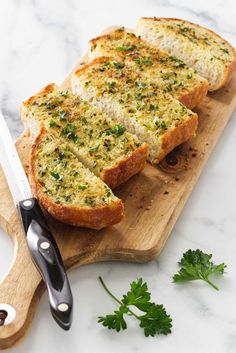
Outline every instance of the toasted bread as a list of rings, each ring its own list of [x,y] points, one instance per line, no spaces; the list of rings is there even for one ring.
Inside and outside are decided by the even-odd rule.
[[[169,152],[177,145],[187,140],[194,135],[197,127],[198,118],[196,114],[189,110],[177,100],[173,98],[170,94],[162,92],[153,82],[146,79],[140,73],[135,71],[124,61],[108,57],[102,57],[94,60],[90,63],[77,70],[72,77],[71,81],[71,85],[73,92],[88,100],[105,112],[120,124],[124,125],[128,131],[136,134],[141,141],[148,143],[149,147],[149,161],[153,163],[157,163]]]
[[[190,22],[173,18],[157,18],[141,18],[138,23],[136,32],[143,39],[151,44],[156,46],[172,55],[184,61],[190,67],[194,68],[200,75],[208,80],[209,84],[209,90],[214,91],[224,86],[229,82],[236,67],[236,54],[234,48],[225,40],[211,30]]]
[[[30,182],[34,196],[38,199],[41,205],[55,218],[65,223],[77,226],[99,229],[118,223],[123,218],[123,206],[122,201],[115,196],[110,189],[101,179],[97,177],[88,169],[84,166],[66,145],[42,128],[35,140],[32,146],[30,158],[29,169]]]
[[[60,90],[55,84],[50,84],[43,89],[37,94],[23,103],[22,108],[22,118],[25,124],[29,129],[33,136],[37,135],[39,129],[42,125],[62,143],[66,143],[84,165],[90,169],[93,173],[101,178],[109,187],[114,188],[127,180],[133,175],[139,172],[144,168],[147,157],[147,145],[139,141],[137,137],[127,132],[124,126],[116,123],[103,114],[94,106],[84,101],[79,97],[68,92]]]
[[[115,56],[120,58],[132,66],[134,70],[139,72],[160,87],[164,92],[168,92],[186,106],[191,109],[200,103],[207,93],[208,89],[208,82],[196,73],[194,69],[187,67],[187,65],[180,60],[159,49],[152,46],[138,37],[133,33],[127,31],[123,28],[119,28],[111,32],[91,40],[90,45],[89,57],[92,59],[103,56]]]

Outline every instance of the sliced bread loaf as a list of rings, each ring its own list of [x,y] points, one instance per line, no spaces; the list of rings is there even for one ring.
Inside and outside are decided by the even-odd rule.
[[[157,85],[165,92],[169,92],[171,95],[179,100],[190,109],[196,106],[206,96],[208,89],[208,82],[196,73],[194,69],[188,67],[185,63],[163,51],[150,45],[146,42],[142,40],[133,33],[127,31],[123,28],[120,28],[105,35],[95,38],[90,41],[90,48],[89,55],[90,59],[102,56],[117,56],[126,61],[133,69],[154,82]]]
[[[81,163],[68,147],[59,140],[42,128],[32,147],[30,158],[30,181],[32,189],[34,195],[48,212],[57,219],[68,224],[96,229],[100,229],[120,222],[123,216],[123,205],[121,200],[116,197],[108,186]]]
[[[227,83],[231,78],[236,66],[236,54],[234,48],[224,39],[212,31],[196,24],[183,20],[171,18],[141,18],[138,23],[137,28],[137,34],[152,45],[154,45],[184,61],[188,66],[193,68],[203,77],[209,81],[209,87],[211,91],[216,90],[227,84]]]
[[[197,127],[198,118],[196,114],[187,109],[184,105],[167,93],[160,91],[159,86],[154,84],[153,80],[144,79],[143,75],[136,71],[123,61],[107,57],[101,57],[84,66],[75,72],[71,80],[71,84],[73,92],[88,100],[93,104],[97,106],[132,133],[136,134],[141,141],[148,143],[149,147],[149,160],[154,163],[158,162],[177,145],[187,140],[194,135]]]
[[[66,143],[72,151],[76,154],[80,161],[96,175],[102,178],[103,181],[113,188],[124,182],[144,168],[147,157],[147,145],[139,141],[137,137],[129,133],[123,125],[114,122],[102,113],[94,106],[84,101],[76,95],[63,91],[53,84],[44,87],[40,92],[23,103],[22,110],[22,118],[26,125],[34,136],[37,135],[39,129],[42,124],[52,134],[63,143]]]

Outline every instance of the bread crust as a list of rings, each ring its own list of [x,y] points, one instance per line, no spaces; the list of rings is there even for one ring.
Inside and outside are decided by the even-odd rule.
[[[160,21],[165,20],[170,21],[174,20],[179,22],[182,23],[187,23],[199,28],[202,28],[208,31],[218,38],[223,42],[232,50],[234,54],[234,58],[230,61],[226,71],[225,74],[224,79],[219,86],[213,89],[210,91],[214,91],[219,89],[227,85],[231,79],[236,69],[236,52],[233,46],[227,41],[218,34],[212,30],[205,27],[192,22],[180,19],[174,18],[169,18],[159,17],[161,18],[153,17],[143,17],[138,21],[136,32],[140,26],[141,28],[141,24],[142,20],[153,21]]]
[[[22,102],[21,109],[21,119],[24,124],[26,131],[30,136],[30,131],[28,125],[28,109],[37,98],[39,94],[45,93],[46,94],[53,92],[57,86],[55,83],[51,83],[41,89],[38,93],[30,97],[26,100]]]
[[[57,86],[55,83],[51,83],[49,84],[44,87],[36,94],[27,99],[28,100],[23,101],[22,105],[26,107],[30,106],[35,99],[36,99],[38,95],[43,93],[48,94],[54,91]]]
[[[102,56],[94,59],[90,62],[86,63],[81,67],[78,68],[74,73],[74,75],[78,76],[84,72],[86,72],[87,68],[89,68],[89,67],[94,65],[95,64],[99,63],[103,63],[109,60],[111,60],[113,59],[109,56],[105,57],[107,56]]]
[[[29,164],[29,179],[33,195],[37,198],[40,204],[46,209],[48,213],[61,222],[75,226],[90,228],[99,230],[105,227],[113,225],[121,221],[124,215],[124,207],[122,201],[119,199],[115,201],[109,205],[93,207],[78,207],[70,205],[61,205],[54,202],[43,192],[41,184],[37,180],[36,175],[36,171],[35,158],[38,146],[43,136],[46,131],[45,128],[41,128],[39,135],[36,138],[32,146],[30,155]]]
[[[148,148],[147,144],[142,144],[138,149],[133,152],[128,156],[118,161],[117,161],[116,165],[111,168],[107,168],[103,170],[102,176],[102,180],[112,189],[118,186],[128,180],[132,176],[140,172],[145,167],[148,153]]]
[[[207,94],[209,86],[207,80],[203,80],[201,86],[200,85],[195,87],[195,88],[190,91],[189,91],[181,96],[178,97],[178,100],[189,109],[192,109],[198,105],[204,98]]]
[[[185,142],[195,135],[197,129],[198,123],[198,118],[197,114],[194,114],[191,119],[189,119],[183,123],[172,130],[163,135],[161,141],[161,146],[162,148],[160,153],[158,157],[159,158],[154,161],[154,163],[158,163],[174,148],[178,145]]]

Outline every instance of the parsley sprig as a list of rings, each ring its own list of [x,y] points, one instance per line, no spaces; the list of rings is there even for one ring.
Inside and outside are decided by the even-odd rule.
[[[123,296],[121,300],[114,296],[108,288],[101,277],[99,277],[100,282],[105,290],[120,306],[118,310],[115,310],[113,314],[102,316],[98,318],[98,322],[109,329],[117,330],[115,331],[119,332],[122,328],[123,330],[127,329],[127,324],[124,317],[125,314],[135,317],[139,322],[139,326],[144,329],[144,333],[146,337],[161,334],[167,335],[167,334],[171,333],[172,321],[170,317],[166,312],[165,308],[161,305],[157,304],[151,302],[151,297],[148,291],[148,287],[146,282],[143,282],[142,278],[137,279],[137,281],[133,281],[130,286],[130,290]],[[137,314],[129,307],[133,306],[144,313],[141,315]]]
[[[207,254],[198,249],[196,250],[191,250],[191,249],[184,253],[182,258],[179,264],[181,268],[178,273],[173,276],[173,282],[185,282],[195,280],[203,280],[215,289],[218,290],[220,289],[208,278],[213,274],[221,275],[225,272],[226,265],[223,263],[215,266],[211,260],[213,254]]]

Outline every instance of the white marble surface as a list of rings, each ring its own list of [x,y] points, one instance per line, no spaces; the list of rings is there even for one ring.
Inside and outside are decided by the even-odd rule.
[[[9,351],[17,353],[65,352],[96,353],[160,352],[164,353],[177,352],[236,353],[236,347],[236,220],[235,143],[236,125],[234,113],[176,225],[162,253],[157,260],[143,265],[120,263],[109,263],[90,265],[73,271],[69,274],[74,294],[74,320],[72,328],[69,332],[64,332],[55,325],[49,313],[46,294],[42,299],[29,334],[22,343]],[[60,83],[78,60],[79,56],[86,50],[87,41],[92,37],[98,35],[104,28],[115,24],[134,27],[140,16],[159,16],[178,17],[194,21],[214,29],[236,46],[236,27],[235,23],[236,3],[232,0],[199,0],[194,2],[187,0],[102,0],[96,1],[62,0],[1,0],[0,5],[0,40],[1,44],[0,65],[0,106],[4,113],[13,135],[16,138],[22,130],[19,111],[20,102],[51,81]],[[129,319],[129,330],[118,334],[107,330],[97,323],[97,316],[108,313],[115,309],[115,305],[104,292],[98,281],[98,275],[102,275],[114,292],[120,295],[127,290],[130,282],[141,275],[149,285],[153,300],[164,304],[173,319],[173,333],[166,337],[145,338],[134,320]],[[194,283],[178,286],[171,282],[171,278],[177,269],[177,262],[185,250],[198,247],[207,252],[213,252],[215,262],[225,262],[228,266],[227,274],[218,281],[220,292],[216,291],[202,283]],[[13,254],[11,242],[2,232],[0,238],[0,280],[4,277],[12,259]]]

